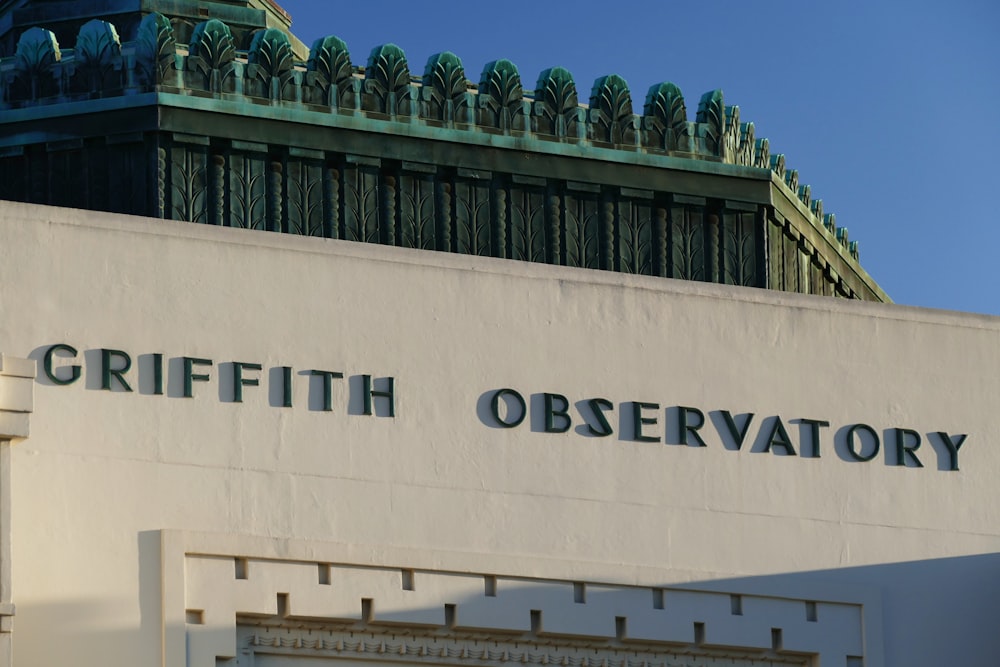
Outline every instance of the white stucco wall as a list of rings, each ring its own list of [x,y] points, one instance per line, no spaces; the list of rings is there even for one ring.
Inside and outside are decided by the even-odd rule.
[[[995,404],[1000,392],[1000,319],[546,266],[5,203],[0,206],[0,353],[39,360],[31,436],[12,451],[14,664],[104,664],[111,647],[122,665],[161,664],[161,530],[175,530],[294,542],[301,551],[339,543],[355,562],[635,586],[677,586],[808,599],[817,590],[858,590],[879,602],[885,664],[989,664],[1000,652],[995,601],[1000,591],[1000,504],[996,500],[1000,431]],[[568,433],[544,433],[537,414],[511,430],[489,425],[488,393],[508,386],[526,396],[554,391],[576,402],[598,397],[612,401],[613,437],[587,437],[575,405]],[[630,401],[656,403],[644,432],[671,441],[675,406],[756,414],[742,450],[727,448],[711,422],[702,429],[707,448],[622,439],[619,419],[630,420]],[[804,450],[797,418],[825,419],[819,458],[750,451],[762,419],[780,416],[799,455]],[[838,454],[835,433],[860,422],[872,426],[884,441],[880,455],[866,464]],[[361,374],[395,379],[395,418],[359,415]],[[128,352],[132,393],[101,390],[101,348]],[[58,376],[73,362],[85,367],[78,383],[56,387],[40,371],[45,350],[62,342],[80,350],[77,359],[57,357]],[[920,432],[922,468],[886,465],[894,426]],[[210,381],[193,383],[194,398],[180,398],[182,356],[211,359]],[[261,363],[260,387],[244,387],[244,403],[232,403],[231,362]],[[333,383],[332,412],[318,410],[319,379],[302,375],[313,368],[345,373]],[[953,472],[936,432],[967,435]],[[165,396],[151,394],[153,353],[164,354]],[[293,408],[281,408],[280,366],[293,367]]]

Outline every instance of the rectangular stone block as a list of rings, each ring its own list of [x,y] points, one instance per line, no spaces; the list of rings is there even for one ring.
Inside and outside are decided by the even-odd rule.
[[[31,359],[25,359],[11,356],[4,354],[0,354],[0,376],[10,376],[34,379],[36,370],[35,361]]]
[[[0,439],[5,440],[20,438],[27,438],[29,435],[29,413],[25,412],[12,412],[0,411]]]
[[[0,412],[30,413],[33,409],[33,380],[29,378],[4,375],[0,375]]]

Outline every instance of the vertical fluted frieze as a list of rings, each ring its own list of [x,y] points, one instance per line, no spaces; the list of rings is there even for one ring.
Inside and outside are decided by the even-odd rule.
[[[715,212],[705,215],[707,240],[705,258],[705,277],[706,281],[716,283],[722,282],[720,276],[720,233],[721,233],[719,216]]]
[[[668,276],[668,217],[667,210],[662,207],[654,209],[653,250],[653,270],[655,275],[662,277]]]
[[[396,179],[394,175],[389,174],[385,174],[382,179],[381,198],[381,209],[380,213],[381,221],[381,227],[380,242],[387,245],[396,245],[396,210],[397,194]]]
[[[561,222],[562,206],[561,198],[555,188],[550,185],[547,195],[546,202],[548,262],[552,264],[562,264],[562,247],[561,238],[562,226]]]
[[[614,235],[615,237],[615,202],[610,192],[604,191],[601,195],[600,230],[600,246],[599,250],[600,268],[607,270],[616,270]]]
[[[225,194],[224,190],[225,176],[225,159],[223,155],[215,154],[211,156],[211,168],[208,186],[209,190],[209,224],[220,225],[224,224],[225,216]]]
[[[451,232],[452,226],[452,188],[449,182],[439,181],[436,188],[436,209],[438,212],[436,236],[438,240],[437,245],[438,250],[450,252],[452,248]]]
[[[157,150],[156,173],[155,177],[156,183],[156,194],[155,209],[154,213],[155,217],[162,219],[166,217],[167,169],[167,150],[160,146]]]
[[[282,183],[283,167],[281,162],[273,160],[270,164],[267,179],[267,230],[280,232],[283,228],[282,221],[282,200],[283,192]]]
[[[493,256],[503,258],[507,257],[507,229],[508,225],[507,206],[507,191],[502,182],[494,179],[493,188],[493,199],[495,209],[493,218],[494,222],[492,232],[494,249]]]
[[[324,203],[323,207],[324,223],[324,235],[330,238],[339,238],[340,196],[339,171],[334,168],[327,168],[324,173],[323,188]]]

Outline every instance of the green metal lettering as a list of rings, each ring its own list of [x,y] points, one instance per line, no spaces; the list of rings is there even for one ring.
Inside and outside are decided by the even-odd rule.
[[[544,393],[543,396],[545,419],[545,425],[544,430],[548,433],[563,433],[569,430],[572,424],[572,420],[568,411],[570,403],[566,397],[560,394],[548,393]],[[565,422],[558,426],[554,423],[557,417]],[[561,403],[562,407],[557,409],[554,405],[557,401]]]
[[[864,424],[857,424],[850,427],[846,435],[847,448],[849,453],[856,461],[865,462],[870,461],[878,455],[880,448],[880,441],[877,433],[871,426]],[[869,455],[865,455],[856,449],[855,435],[858,430],[867,432],[875,445]]]
[[[111,390],[111,382],[114,377],[127,392],[131,392],[133,390],[123,376],[131,367],[132,362],[130,357],[126,352],[119,350],[101,348],[101,354],[102,384],[101,388],[105,390]],[[122,366],[116,370],[112,368],[112,359],[117,358],[123,361]]]
[[[678,431],[681,444],[691,446],[688,436],[692,436],[697,443],[697,447],[706,447],[707,443],[703,439],[697,431],[705,425],[705,416],[703,412],[697,408],[678,406]],[[688,421],[688,414],[694,415],[697,419],[697,424],[690,424]]]
[[[800,425],[800,446],[802,450],[802,456],[806,458],[821,458],[820,428],[826,428],[830,426],[830,422],[821,420],[801,418],[797,420]],[[805,438],[801,435],[808,432],[812,445],[811,454],[807,456],[805,452]]]
[[[258,371],[262,371],[262,365],[257,363],[237,362],[233,362],[233,402],[239,403],[243,402],[243,386],[259,386],[259,378],[243,378],[243,369]]]
[[[656,417],[642,417],[642,410],[646,409],[659,411],[660,407],[658,403],[632,402],[633,412],[633,427],[634,433],[633,440],[640,442],[660,442],[659,436],[647,436],[642,433],[643,426],[650,425],[654,425],[658,422]]]
[[[373,389],[372,378],[370,375],[362,375],[363,386],[364,414],[369,416],[373,414],[373,398],[378,397],[387,399],[389,408],[388,413],[389,417],[395,417],[394,404],[394,377],[381,378],[388,383],[388,389],[383,391]]]
[[[770,452],[773,447],[780,447],[784,449],[786,455],[795,456],[796,454],[793,444],[780,418],[776,416],[773,419],[770,432],[767,438],[765,446],[762,451],[766,452]]]
[[[79,379],[81,374],[81,367],[78,365],[69,366],[70,370],[70,377],[64,379],[56,376],[52,365],[53,361],[53,355],[57,352],[67,351],[73,357],[78,356],[78,351],[72,346],[65,344],[56,344],[47,349],[43,358],[43,369],[48,379],[56,385],[67,385],[71,384]]]
[[[949,471],[959,471],[958,460],[958,452],[967,438],[967,434],[960,434],[956,436],[951,436],[945,432],[935,432],[935,433],[948,450],[950,462]]]
[[[340,379],[344,377],[343,373],[339,372],[318,370],[313,369],[309,373],[314,376],[318,376],[322,378],[323,394],[323,411],[332,411],[332,379],[336,378]]]
[[[282,407],[292,407],[293,403],[292,398],[292,368],[287,366],[282,366]]]
[[[515,390],[510,388],[503,388],[494,393],[491,403],[491,412],[497,424],[504,428],[513,428],[521,424],[524,420],[527,414],[527,408],[523,396]],[[519,406],[519,415],[511,421],[506,421],[501,417],[499,407],[501,400],[506,396],[511,396]],[[510,413],[508,409],[507,413],[508,417]]]
[[[163,354],[159,353],[152,354],[153,376],[153,395],[163,395]]]
[[[613,434],[613,428],[604,414],[604,411],[613,409],[613,403],[607,399],[599,398],[595,398],[588,401],[588,405],[593,415],[598,423],[599,428],[595,428],[589,423],[587,423],[588,432],[592,435],[598,437],[605,437]]]
[[[193,374],[193,368],[195,365],[204,366],[212,366],[213,362],[208,359],[188,357],[182,357],[183,367],[183,396],[188,398],[193,397],[193,381],[200,381],[206,382],[210,379],[208,374]]]
[[[754,417],[754,413],[746,413],[742,429],[738,428],[732,415],[728,410],[722,410],[720,411],[726,424],[728,431],[737,450],[741,449],[749,429],[751,423]]]
[[[911,429],[899,428],[894,428],[895,440],[896,458],[895,465],[900,466],[908,466],[907,461],[912,461],[915,467],[923,467],[923,465],[914,453],[921,445],[921,437],[919,433]],[[910,441],[909,446],[907,442],[908,437]]]

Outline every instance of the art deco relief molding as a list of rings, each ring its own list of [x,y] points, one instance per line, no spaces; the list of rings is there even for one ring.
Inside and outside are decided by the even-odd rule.
[[[566,638],[559,642],[542,642],[511,638],[489,638],[470,636],[437,636],[432,629],[406,629],[407,634],[384,630],[365,631],[325,630],[283,627],[240,625],[238,629],[239,654],[235,662],[241,667],[252,667],[257,656],[283,656],[290,662],[299,659],[318,660],[363,660],[394,664],[479,665],[486,667],[509,667],[513,665],[580,667],[777,667],[809,666],[809,656],[761,656],[733,650],[712,650],[705,648],[662,648],[615,646]]]
[[[581,564],[536,561],[532,559],[339,545],[164,531],[162,537],[164,664],[170,667],[232,665],[252,667],[261,655],[266,665],[283,665],[304,658],[331,660],[360,659],[389,663],[479,664],[502,667],[514,664],[577,667],[684,667],[811,665],[882,665],[877,601],[861,596],[854,601],[831,589],[794,589],[806,594],[821,593],[811,598],[785,596],[779,588],[759,591],[708,581],[700,591],[696,585],[659,587],[602,583],[599,576],[576,577]]]

